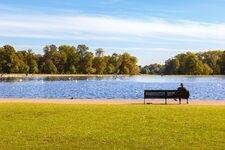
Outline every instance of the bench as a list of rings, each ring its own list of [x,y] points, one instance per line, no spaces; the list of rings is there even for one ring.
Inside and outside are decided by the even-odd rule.
[[[189,93],[188,91],[184,91],[170,90],[145,90],[144,93],[144,104],[146,104],[146,99],[165,99],[165,104],[167,104],[167,99],[179,99],[179,104],[181,104],[181,99],[185,99],[187,100],[187,104],[189,103],[188,98],[189,100]]]

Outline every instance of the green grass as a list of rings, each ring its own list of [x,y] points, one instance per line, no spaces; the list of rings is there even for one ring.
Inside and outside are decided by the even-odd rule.
[[[67,105],[42,104],[0,104],[0,150],[31,150],[35,149],[46,150],[50,149],[54,150],[85,149],[138,149],[142,150],[147,149],[219,149],[224,149],[225,145],[225,107],[201,106],[155,105]]]

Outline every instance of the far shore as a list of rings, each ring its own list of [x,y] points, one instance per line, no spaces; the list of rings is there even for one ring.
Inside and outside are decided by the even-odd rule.
[[[178,76],[185,77],[225,77],[225,75],[163,75],[151,74],[147,74],[131,75],[115,74],[1,74],[1,77],[27,77],[25,76],[32,77],[43,77],[41,76],[46,77],[65,77],[63,76],[68,77],[68,76],[73,77],[79,77],[81,76],[86,77],[105,76],[119,76],[117,77],[122,76],[127,76],[125,77],[132,76],[173,76],[180,77]]]
[[[19,98],[0,98],[0,104],[9,103],[28,103],[47,104],[91,104],[116,105],[143,105],[145,101],[141,100],[133,100],[117,99],[113,100],[115,99],[39,99],[29,98],[25,99]],[[225,100],[190,100],[189,103],[189,105],[193,105],[218,106],[225,106]],[[161,104],[164,105],[164,100],[147,100],[146,102],[151,105],[157,105]],[[173,100],[168,100],[168,105],[179,105],[178,102],[177,102]],[[185,100],[183,100],[182,103],[182,105],[187,105]]]

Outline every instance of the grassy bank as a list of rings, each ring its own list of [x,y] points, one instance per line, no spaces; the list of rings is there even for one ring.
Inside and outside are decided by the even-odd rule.
[[[65,105],[43,104],[0,104],[0,150],[16,149],[24,150],[35,149],[52,149],[56,150],[71,149],[223,149],[225,145],[225,107],[201,106],[167,106],[153,105],[149,106],[137,105]]]

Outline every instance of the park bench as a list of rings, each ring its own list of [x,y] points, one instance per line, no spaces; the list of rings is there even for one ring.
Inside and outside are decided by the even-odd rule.
[[[179,104],[181,104],[181,99],[185,99],[187,100],[187,104],[189,103],[188,98],[189,100],[189,93],[188,91],[184,91],[170,90],[145,90],[144,93],[144,104],[146,104],[146,99],[165,99],[165,104],[167,104],[167,100],[170,99],[179,99]]]

